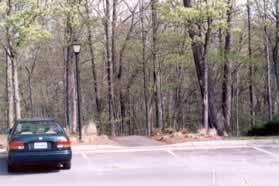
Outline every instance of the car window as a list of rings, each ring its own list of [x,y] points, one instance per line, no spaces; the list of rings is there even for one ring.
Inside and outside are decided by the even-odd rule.
[[[15,130],[14,134],[17,135],[41,135],[46,134],[52,135],[59,134],[59,135],[63,134],[63,130],[60,126],[60,125],[54,122],[45,122],[41,121],[39,122],[28,122],[18,123]]]

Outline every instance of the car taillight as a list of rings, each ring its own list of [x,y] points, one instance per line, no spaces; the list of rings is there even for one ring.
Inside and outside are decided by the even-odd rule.
[[[24,150],[24,142],[18,141],[12,141],[11,143],[10,141],[9,148],[11,150]]]
[[[57,148],[61,149],[64,148],[70,148],[71,146],[71,142],[70,141],[66,139],[61,139],[63,140],[59,140],[57,143]]]

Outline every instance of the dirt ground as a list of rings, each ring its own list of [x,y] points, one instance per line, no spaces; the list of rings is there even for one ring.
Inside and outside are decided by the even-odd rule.
[[[143,146],[154,146],[161,145],[165,144],[165,143],[155,140],[152,138],[144,136],[127,136],[123,137],[117,137],[113,138],[113,141],[117,142],[119,145],[124,146],[130,147]]]
[[[185,137],[164,137],[163,139],[156,136],[157,137],[153,137],[153,139],[164,143],[167,144],[176,144],[188,142],[201,141],[210,141],[223,140],[223,138],[221,137],[214,137],[202,138],[198,139]]]
[[[196,133],[191,133],[186,129],[182,129],[179,131],[177,131],[173,129],[167,129],[163,130],[160,130],[154,131],[152,138],[157,141],[168,144],[174,144],[187,142],[200,141],[208,141],[223,140],[224,138],[217,135],[217,132],[214,130],[209,130],[208,132],[203,129],[201,129]]]
[[[201,130],[196,133],[190,133],[185,129],[179,130],[181,131],[176,131],[172,129],[166,129],[163,131],[159,130],[154,132],[152,137],[140,136],[134,136],[116,137],[112,138],[105,135],[100,136],[94,135],[90,135],[83,137],[82,143],[79,142],[78,136],[71,136],[70,138],[72,145],[86,144],[91,145],[111,145],[130,146],[128,147],[137,146],[154,146],[168,144],[174,144],[187,142],[200,141],[204,141],[221,140],[225,139],[223,137],[219,137],[216,133],[216,131],[209,131],[207,134],[205,131]],[[5,148],[6,144],[3,136],[0,140],[0,149]]]
[[[100,136],[92,135],[90,136],[85,136],[82,141],[82,144],[99,145],[118,145],[118,143],[117,142],[113,140],[109,137],[105,135]],[[70,137],[71,142],[73,145],[77,145],[80,144],[78,137],[77,137],[71,136],[73,137]]]

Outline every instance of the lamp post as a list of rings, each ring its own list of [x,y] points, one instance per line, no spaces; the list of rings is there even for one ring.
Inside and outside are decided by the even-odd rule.
[[[81,102],[80,97],[80,79],[79,62],[79,56],[81,48],[81,45],[79,41],[75,40],[74,40],[72,44],[73,49],[75,56],[76,73],[76,80],[77,96],[77,108],[78,120],[79,136],[79,140],[82,141],[82,134],[81,117],[81,111],[80,106]]]

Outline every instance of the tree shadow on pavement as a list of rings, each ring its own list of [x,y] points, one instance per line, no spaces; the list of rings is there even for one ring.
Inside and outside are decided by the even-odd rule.
[[[17,170],[12,173],[8,173],[7,166],[7,156],[5,155],[0,154],[0,176],[14,175],[18,175],[35,174],[45,174],[56,173],[60,171],[60,169],[58,166],[54,165],[36,166],[21,166],[16,168],[16,169]]]

